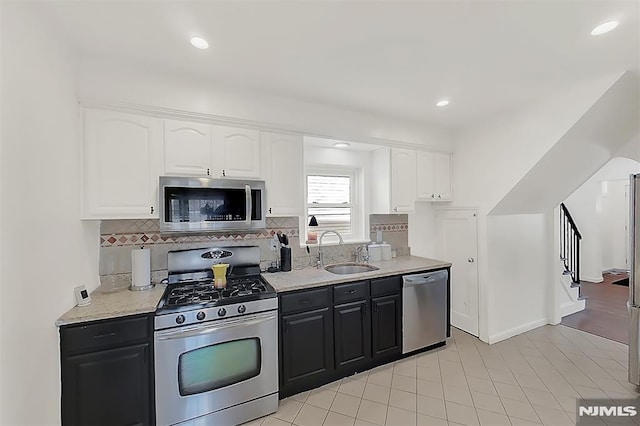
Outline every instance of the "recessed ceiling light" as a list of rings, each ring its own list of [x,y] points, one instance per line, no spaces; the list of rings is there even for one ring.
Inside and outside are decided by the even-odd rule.
[[[350,144],[346,142],[337,142],[333,144],[334,147],[339,148],[346,148],[350,146]]]
[[[618,21],[610,21],[599,25],[596,27],[591,31],[591,35],[598,36],[596,35],[601,35],[611,31],[617,27],[619,23]]]
[[[195,47],[199,49],[207,49],[209,46],[208,42],[204,39],[199,37],[192,37],[190,40],[191,44]]]
[[[450,104],[448,99],[440,99],[436,104],[437,107],[444,107]]]

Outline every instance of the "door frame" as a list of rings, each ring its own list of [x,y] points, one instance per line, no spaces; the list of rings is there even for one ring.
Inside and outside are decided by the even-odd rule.
[[[483,297],[485,294],[482,287],[482,269],[484,264],[480,249],[481,223],[486,224],[486,222],[480,221],[480,215],[478,212],[478,207],[458,206],[439,206],[435,208],[435,215],[436,229],[438,226],[438,214],[442,212],[464,211],[468,211],[473,213],[476,219],[476,225],[475,229],[476,237],[476,254],[475,261],[476,265],[477,289],[478,335],[477,337],[484,342],[488,342],[486,318],[484,314],[487,304]],[[439,252],[440,249],[438,240],[436,248]],[[484,228],[486,233],[486,226]]]

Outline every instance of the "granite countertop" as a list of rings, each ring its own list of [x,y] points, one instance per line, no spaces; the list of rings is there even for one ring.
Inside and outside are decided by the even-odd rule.
[[[83,307],[76,306],[60,317],[55,323],[56,326],[61,326],[98,320],[152,312],[154,312],[166,286],[165,284],[158,284],[150,290],[132,291],[128,289],[128,283],[122,283],[127,285],[107,286],[103,284],[95,289],[91,294],[91,304]]]
[[[318,269],[313,267],[309,267],[299,270],[293,270],[289,272],[265,273],[261,275],[275,288],[277,292],[284,292],[323,286],[340,283],[415,272],[437,269],[452,266],[449,262],[414,256],[401,256],[388,261],[368,262],[372,265],[379,267],[379,270],[372,271],[361,273],[341,275],[328,272],[322,269]]]
[[[110,285],[102,285],[95,289],[91,294],[92,301],[90,305],[83,307],[76,306],[63,315],[55,322],[55,326],[61,326],[138,314],[154,312],[167,284],[157,284],[153,289],[142,291],[131,291],[127,288],[131,282],[123,281]],[[341,275],[310,267],[289,272],[266,273],[262,276],[279,292],[283,292],[347,282],[421,271],[432,270],[451,266],[452,263],[414,256],[401,256],[388,261],[372,262],[369,263],[380,268],[379,270],[355,274]]]

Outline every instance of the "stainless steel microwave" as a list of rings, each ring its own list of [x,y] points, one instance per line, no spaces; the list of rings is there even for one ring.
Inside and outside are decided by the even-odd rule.
[[[159,181],[159,199],[160,231],[164,233],[185,233],[231,231],[247,231],[264,229],[266,208],[265,193],[265,182],[256,180],[215,179],[203,177],[170,177],[160,176]]]

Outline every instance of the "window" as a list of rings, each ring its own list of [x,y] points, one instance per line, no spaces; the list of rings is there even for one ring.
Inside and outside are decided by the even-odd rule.
[[[356,170],[334,170],[330,171],[318,171],[308,172],[306,178],[307,200],[307,218],[315,215],[319,227],[314,227],[318,234],[330,229],[339,232],[344,239],[354,240],[362,238],[361,222],[360,218],[361,212],[359,211]],[[338,240],[327,235],[326,241]],[[306,220],[308,226],[309,219]]]

